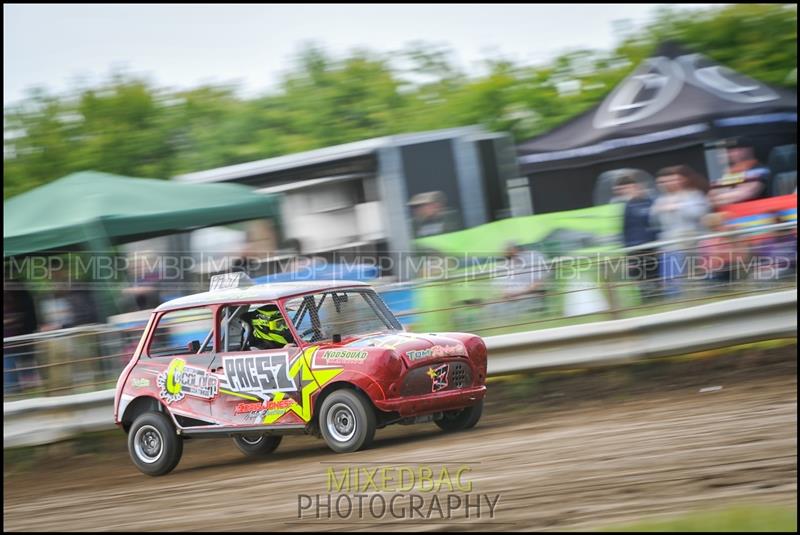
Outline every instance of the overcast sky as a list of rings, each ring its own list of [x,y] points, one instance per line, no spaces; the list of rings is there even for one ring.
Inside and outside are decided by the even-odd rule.
[[[104,80],[115,67],[147,75],[157,84],[181,89],[206,82],[235,82],[252,95],[273,88],[303,43],[314,41],[337,57],[361,45],[382,52],[400,49],[410,42],[422,40],[451,47],[461,67],[474,74],[481,59],[499,55],[528,64],[539,64],[565,50],[584,47],[606,49],[615,43],[614,21],[628,19],[638,26],[650,20],[660,4],[560,5],[477,4],[319,5],[12,5],[4,4],[4,105],[22,98],[29,87],[39,85],[60,93],[70,88],[78,78],[90,84]],[[701,8],[709,4],[695,4],[683,8]]]

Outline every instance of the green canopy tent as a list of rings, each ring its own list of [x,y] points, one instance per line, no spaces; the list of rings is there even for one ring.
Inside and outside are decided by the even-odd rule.
[[[256,193],[249,187],[233,184],[190,184],[164,180],[126,177],[91,171],[72,174],[12,198],[4,202],[4,258],[41,254],[50,255],[77,250],[95,253],[107,252],[115,245],[210,226],[262,218],[273,218],[280,229],[280,206],[277,196]],[[107,294],[100,296],[100,306],[106,317],[117,309],[113,299]]]
[[[73,174],[12,198],[4,202],[4,257],[64,249],[80,244],[105,243],[122,243],[209,226],[261,218],[278,218],[280,211],[277,197],[257,193],[245,186],[233,184],[192,184],[154,179],[134,178],[90,171]]]

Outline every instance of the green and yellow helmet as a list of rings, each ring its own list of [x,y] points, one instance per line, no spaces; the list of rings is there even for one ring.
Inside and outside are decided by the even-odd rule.
[[[265,306],[250,312],[251,322],[253,330],[253,336],[256,342],[270,342],[282,345],[288,344],[291,335],[286,323],[279,310],[273,306]]]

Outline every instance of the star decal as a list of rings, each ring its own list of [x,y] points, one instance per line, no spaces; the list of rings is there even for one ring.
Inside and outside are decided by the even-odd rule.
[[[312,346],[303,351],[290,366],[289,375],[298,387],[300,395],[300,402],[294,404],[287,408],[269,413],[265,416],[263,423],[271,425],[284,416],[286,412],[291,411],[298,415],[305,423],[310,421],[312,408],[311,397],[314,393],[343,371],[343,368],[313,370],[311,364],[314,355],[319,348],[318,346]],[[283,392],[275,393],[273,400],[277,402],[282,400],[287,396]]]

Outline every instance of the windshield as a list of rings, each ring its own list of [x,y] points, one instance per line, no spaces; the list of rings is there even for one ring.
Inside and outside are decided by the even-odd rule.
[[[338,290],[306,295],[286,301],[286,310],[300,338],[306,342],[332,341],[336,336],[341,339],[374,332],[403,330],[401,326],[379,297],[372,290]]]

